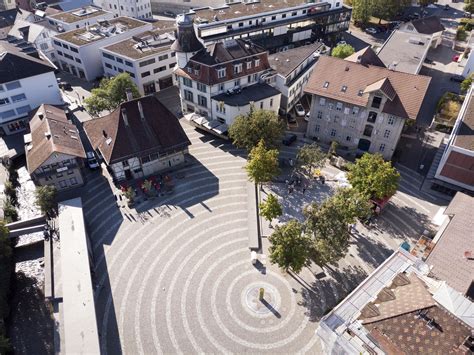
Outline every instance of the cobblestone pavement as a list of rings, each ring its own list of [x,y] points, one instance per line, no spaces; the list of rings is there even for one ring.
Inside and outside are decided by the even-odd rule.
[[[317,324],[307,313],[308,298],[298,291],[301,281],[289,274],[284,275],[270,264],[264,271],[261,264],[251,265],[248,245],[246,172],[242,169],[245,159],[230,144],[210,138],[185,125],[185,129],[193,144],[189,152],[197,161],[184,169],[185,177],[177,182],[174,194],[155,201],[148,200],[139,205],[136,213],[117,206],[113,192],[104,178],[97,176],[91,178],[83,195],[85,216],[90,232],[94,254],[98,320],[103,353],[124,353],[137,354],[189,352],[319,352],[319,346],[314,335]],[[256,295],[262,286],[265,290],[265,298],[261,302]],[[309,295],[312,303],[317,302],[315,295]]]

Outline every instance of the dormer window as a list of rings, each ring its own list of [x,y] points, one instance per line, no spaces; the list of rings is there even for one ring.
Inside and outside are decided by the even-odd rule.
[[[237,74],[242,72],[242,63],[238,63],[240,64],[234,64],[234,74]]]
[[[191,67],[187,67],[187,71],[188,73],[192,73],[193,69]]]
[[[372,103],[372,107],[377,109],[380,108],[381,102],[382,102],[382,98],[377,96],[374,96]]]
[[[253,62],[250,61],[246,62],[246,67],[247,69],[251,69],[252,65],[252,63]]]
[[[327,81],[323,84],[323,88],[328,88],[329,84],[329,82]]]
[[[219,79],[224,78],[226,75],[226,70],[225,68],[221,68],[217,70],[217,75]]]
[[[260,59],[255,59],[255,67],[258,67],[260,64]]]
[[[341,91],[341,92],[345,92],[344,93],[347,91],[347,86],[342,86]]]
[[[359,90],[358,92],[358,96],[362,96],[363,94],[363,90]]]

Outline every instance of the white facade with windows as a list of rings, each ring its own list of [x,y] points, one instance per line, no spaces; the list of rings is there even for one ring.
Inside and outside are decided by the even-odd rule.
[[[387,99],[381,94],[374,93],[369,99],[369,103],[367,107],[357,106],[316,95],[312,95],[311,115],[308,123],[307,134],[308,137],[314,137],[318,140],[328,144],[334,141],[338,142],[340,148],[346,148],[350,151],[358,152],[358,148],[363,148],[359,151],[367,151],[371,153],[379,153],[383,155],[384,159],[391,159],[396,147],[404,125],[405,119],[382,112],[383,106]]]
[[[151,4],[150,0],[119,0],[121,1],[113,0],[93,0],[94,4],[103,8],[104,10],[112,12],[116,16],[124,16],[131,17],[139,19],[152,19],[153,17],[151,8]]]
[[[0,85],[0,135],[12,134],[26,129],[28,124],[28,116],[30,111],[45,103],[53,105],[61,105],[64,103],[53,71],[10,82],[4,83]]]
[[[139,33],[152,29],[152,24],[128,18],[121,17],[107,22],[107,26],[102,26],[98,24],[93,27],[89,27],[89,30],[85,29],[75,30],[57,35],[53,39],[53,45],[55,49],[56,60],[55,64],[63,70],[88,81],[92,81],[104,74],[101,48],[120,41]]]
[[[102,55],[102,63],[105,76],[113,76],[125,72],[129,74],[137,86],[141,95],[148,95],[173,85],[172,75],[176,62],[175,52],[170,47],[174,38],[170,38],[166,36],[159,40],[154,37],[153,42],[145,45],[146,37],[140,42],[134,39],[128,39],[122,42],[101,49]]]

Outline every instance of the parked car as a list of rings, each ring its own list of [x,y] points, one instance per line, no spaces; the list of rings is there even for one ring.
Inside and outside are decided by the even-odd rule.
[[[295,117],[289,113],[285,116],[287,117],[287,122],[291,124],[297,123],[297,121]]]
[[[446,11],[450,9],[450,7],[447,3],[444,7],[444,11],[445,9]]]
[[[307,123],[309,120],[310,115],[310,111],[308,111],[305,116],[304,119]]]
[[[465,77],[461,75],[454,75],[450,77],[450,81],[459,82],[463,82],[465,79]]]
[[[369,27],[365,29],[366,32],[373,35],[378,33],[377,29],[376,29],[372,27]]]
[[[58,84],[59,88],[67,91],[72,91],[72,87],[71,84],[65,81],[59,81]]]
[[[306,113],[303,106],[299,103],[295,105],[295,110],[296,114],[298,117],[302,117],[305,116],[305,112]]]
[[[424,62],[428,64],[432,64],[435,62],[433,60],[429,58],[425,58]]]
[[[93,152],[90,151],[86,153],[88,167],[93,170],[94,170],[99,168],[99,164]]]
[[[297,140],[297,136],[294,134],[285,134],[285,136],[283,138],[282,143],[287,146],[289,146],[294,142]]]
[[[337,41],[337,46],[341,45],[345,45],[348,43],[346,41],[342,40],[338,42]]]
[[[163,14],[166,16],[174,18],[176,17],[176,14],[170,11],[165,11]]]

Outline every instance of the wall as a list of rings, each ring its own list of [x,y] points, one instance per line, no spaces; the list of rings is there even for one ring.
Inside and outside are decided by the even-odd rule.
[[[119,0],[121,1],[113,0],[94,0],[93,3],[97,6],[102,7],[104,10],[112,12],[116,16],[124,16],[131,17],[139,19],[152,19],[152,9],[151,5],[150,0]]]
[[[59,190],[63,190],[75,187],[83,186],[84,182],[83,177],[80,169],[82,165],[81,159],[69,155],[57,153],[53,153],[42,165],[42,166],[34,172],[42,172],[42,167],[50,166],[54,164],[58,164],[58,168],[57,166],[56,169],[63,167],[62,163],[66,160],[71,159],[79,165],[76,167],[67,169],[67,170],[52,174],[48,177],[43,177],[35,178],[33,173],[34,180],[37,184],[42,186],[49,185],[53,185]]]
[[[2,85],[4,91],[0,91],[0,98],[9,98],[10,103],[5,105],[0,106],[0,114],[11,110],[15,110],[15,114],[13,116],[6,118],[0,118],[0,126],[6,134],[9,134],[20,131],[23,129],[13,130],[7,126],[13,122],[19,121],[18,118],[24,118],[20,120],[27,123],[27,116],[29,112],[23,113],[18,111],[18,109],[29,105],[29,111],[38,107],[42,104],[62,105],[63,102],[56,78],[53,71],[50,72],[19,80],[21,87],[13,90],[6,90],[5,84]],[[11,97],[18,94],[23,94],[27,97],[25,100],[13,103]],[[27,128],[25,124],[23,128]]]

